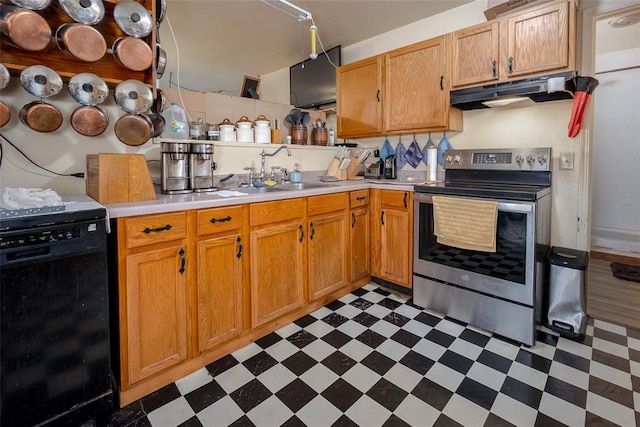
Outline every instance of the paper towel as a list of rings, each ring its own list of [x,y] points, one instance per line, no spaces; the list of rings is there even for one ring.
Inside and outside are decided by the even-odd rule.
[[[437,158],[438,154],[436,148],[429,148],[427,151],[428,176],[428,181],[432,182],[436,181],[437,173]]]

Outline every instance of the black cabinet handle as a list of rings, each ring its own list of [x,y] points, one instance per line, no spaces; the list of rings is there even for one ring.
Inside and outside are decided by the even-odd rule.
[[[310,225],[311,229],[311,233],[309,237],[311,241],[312,240],[313,240],[315,234],[315,230],[313,222],[311,222]]]
[[[238,257],[236,258],[241,258],[242,254],[243,247],[242,246],[241,238],[239,237],[237,237],[237,241],[238,251],[236,256]]]
[[[301,224],[299,225],[300,237],[299,242],[303,242],[304,236],[304,230],[302,225]]]
[[[364,201],[366,198],[366,196],[360,196],[355,199],[358,201]]]
[[[444,77],[442,74],[440,77],[440,87],[441,91],[444,90]]]
[[[378,88],[376,95],[377,102],[380,102],[380,91]]]
[[[185,270],[185,267],[186,261],[184,248],[179,251],[179,254],[181,258],[181,266],[179,270],[180,274],[184,274]]]
[[[508,59],[508,73],[511,74],[513,73],[513,57],[510,56]]]
[[[384,225],[384,211],[382,211],[381,214],[380,220],[382,225]]]
[[[354,213],[352,213],[352,228],[354,228],[356,223],[356,218]]]
[[[213,218],[209,221],[213,224],[217,223],[218,222],[227,222],[232,220],[232,217],[230,216],[228,216],[224,218]]]
[[[492,77],[495,78],[497,77],[497,62],[498,61],[494,60],[492,62]]]
[[[148,227],[143,230],[143,233],[148,234],[152,232],[160,232],[168,230],[169,230],[173,227],[169,224],[168,224],[163,227],[156,228],[152,228],[154,229]]]
[[[403,200],[404,208],[408,208],[407,197],[408,199],[408,193],[406,192],[405,191]]]

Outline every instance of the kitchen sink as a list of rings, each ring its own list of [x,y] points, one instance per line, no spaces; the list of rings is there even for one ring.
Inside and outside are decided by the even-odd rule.
[[[237,191],[238,191],[250,194],[263,193],[267,193],[285,191],[293,191],[327,187],[331,187],[335,185],[329,184],[310,182],[304,182],[294,183],[288,182],[290,183],[279,184],[275,186],[271,187],[267,186],[259,187],[252,187],[238,188]]]

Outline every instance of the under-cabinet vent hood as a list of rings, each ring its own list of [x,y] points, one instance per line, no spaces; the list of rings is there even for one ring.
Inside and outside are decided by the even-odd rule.
[[[543,102],[566,99],[572,99],[575,90],[574,73],[566,72],[551,75],[512,81],[450,91],[451,106],[463,110],[470,110],[506,106],[518,101]]]

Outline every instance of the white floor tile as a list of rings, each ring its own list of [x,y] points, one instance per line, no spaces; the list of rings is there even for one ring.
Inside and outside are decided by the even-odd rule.
[[[325,317],[330,314],[334,313],[334,311],[329,309],[325,307],[322,307],[311,313],[309,314],[317,319],[321,319]],[[352,296],[354,300],[356,298],[354,295],[350,294],[344,297]]]
[[[394,310],[394,313],[395,312],[404,316],[410,319],[412,319],[420,313],[420,310],[414,307],[404,304]]]
[[[401,344],[389,339],[385,341],[376,348],[376,352],[377,351],[393,360],[397,362],[403,358],[409,351],[410,349]]]
[[[408,395],[405,399],[394,412],[395,415],[411,426],[430,426],[434,424],[439,416],[441,412],[412,395]]]
[[[591,375],[619,386],[627,389],[632,390],[631,374],[630,374],[611,367],[600,363],[599,362],[591,361],[590,366],[590,375]]]
[[[243,411],[236,404],[231,397],[226,396],[199,412],[197,416],[203,426],[228,426],[236,420],[244,415]]]
[[[487,344],[485,345],[485,349],[504,357],[510,360],[515,360],[516,357],[521,347],[516,346],[495,338],[491,338]]]
[[[411,392],[424,376],[401,364],[397,363],[388,371],[384,374],[384,378],[390,382],[408,392]]]
[[[640,412],[640,393],[636,392],[633,393],[634,408],[636,412]]]
[[[457,337],[464,331],[464,327],[458,324],[445,319],[438,323],[435,327],[435,329],[439,330],[448,334],[452,336]]]
[[[275,396],[271,396],[246,414],[249,419],[257,426],[280,426],[292,416],[293,412]]]
[[[362,313],[362,310],[359,309],[350,304],[346,304],[338,309],[336,313],[341,315],[349,319],[351,319],[356,316]]]
[[[359,297],[354,294],[350,293],[346,295],[340,298],[339,297],[339,301],[344,302],[342,303],[348,304],[357,299]]]
[[[277,334],[284,338],[286,338],[295,333],[301,330],[302,328],[294,323],[291,323],[275,331]]]
[[[202,368],[176,381],[175,383],[179,390],[182,395],[185,395],[205,385],[213,380],[212,376],[206,368]]]
[[[592,348],[579,342],[562,337],[560,337],[556,348],[571,353],[590,360],[592,357]]]
[[[246,346],[232,353],[233,357],[237,359],[239,362],[243,362],[249,359],[259,353],[263,350],[260,346],[252,342]]]
[[[439,385],[453,392],[455,392],[464,379],[464,375],[446,366],[436,362],[424,376]]]
[[[386,321],[379,321],[369,328],[374,331],[387,338],[391,337],[394,334],[400,329],[399,327]]]
[[[459,395],[453,395],[445,407],[442,412],[450,418],[465,426],[482,426],[489,414],[489,411],[474,403]]]
[[[177,399],[155,410],[150,412],[147,416],[150,422],[153,427],[174,427],[186,421],[195,415],[194,412],[185,398],[181,396]]]
[[[627,337],[628,347],[632,349],[640,351],[640,340],[635,338],[629,337]]]
[[[412,319],[403,326],[403,329],[417,336],[421,337],[425,337],[433,328],[430,326],[421,322]]]
[[[376,292],[371,292],[362,296],[362,299],[369,301],[375,304],[376,304],[386,298],[386,297]]]
[[[467,358],[472,360],[476,360],[483,350],[483,348],[476,345],[468,341],[458,338],[449,346],[449,350],[453,351]]]
[[[304,328],[306,332],[308,332],[319,338],[320,338],[332,331],[336,329],[323,321],[318,321],[311,324]]]
[[[391,311],[391,310],[387,308],[377,304],[374,304],[363,311],[376,317],[381,319],[388,315]]]
[[[281,362],[300,350],[298,348],[287,340],[285,339],[279,341],[265,350],[269,355],[279,362]]]
[[[261,383],[267,387],[272,393],[275,393],[297,378],[297,376],[281,364],[277,364],[257,377]]]
[[[617,356],[622,358],[629,359],[629,351],[627,347],[608,341],[595,337],[594,336],[592,345],[593,349],[595,349],[603,351]]]
[[[640,363],[632,361],[630,361],[630,371],[633,376],[640,377]]]
[[[514,378],[539,390],[544,390],[546,384],[547,378],[546,374],[530,367],[517,362],[513,362],[507,374],[511,377]]]
[[[553,361],[551,366],[549,374],[551,376],[557,378],[582,389],[587,390],[589,386],[589,374],[558,362]]]
[[[337,329],[342,332],[351,337],[354,338],[358,336],[367,329],[363,325],[352,320],[348,320],[348,321],[340,325]]]
[[[467,374],[468,377],[496,391],[500,391],[507,375],[493,369],[479,362],[475,362]]]
[[[620,426],[631,427],[635,426],[635,415],[633,410],[596,394],[588,392],[587,397],[587,411],[591,412]]]
[[[308,427],[324,427],[329,426],[335,422],[342,414],[338,409],[320,395],[318,395],[310,402],[296,413],[297,417]]]
[[[304,352],[319,362],[323,360],[328,356],[336,351],[334,347],[322,340],[318,339],[309,344],[303,348]]]
[[[317,364],[307,371],[300,376],[300,380],[301,379],[312,388],[319,393],[325,390],[325,389],[340,377],[328,368],[321,364]]]
[[[418,342],[412,349],[414,351],[434,361],[439,360],[446,351],[447,349],[427,339],[423,339]]]
[[[540,342],[536,342],[535,345],[528,348],[526,350],[532,353],[540,356],[550,360],[554,359],[556,348],[553,346]]]
[[[529,406],[506,395],[500,393],[496,398],[491,409],[491,411],[501,418],[519,427],[529,427],[534,425],[537,417],[537,411]]]
[[[576,406],[555,396],[548,393],[543,393],[539,408],[540,412],[571,427],[581,427],[585,425],[586,411],[582,408]]]
[[[355,361],[359,362],[371,353],[373,349],[362,342],[355,340],[350,341],[340,348],[340,352],[348,356]]]
[[[364,395],[345,412],[346,415],[359,426],[375,427],[382,426],[391,414],[387,409],[377,403],[372,399],[365,395]]]
[[[238,364],[222,373],[215,378],[218,383],[227,393],[231,393],[243,385],[249,382],[256,377],[242,365]]]
[[[627,332],[626,328],[622,326],[616,325],[602,320],[594,319],[594,324],[592,325],[596,328],[602,329],[621,335],[626,336]]]
[[[365,394],[372,386],[378,382],[381,377],[380,375],[361,364],[357,364],[344,374],[341,376],[344,380]]]

